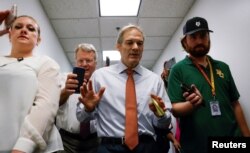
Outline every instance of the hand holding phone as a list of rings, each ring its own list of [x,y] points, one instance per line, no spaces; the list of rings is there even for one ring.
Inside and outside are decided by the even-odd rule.
[[[17,6],[15,3],[12,7],[8,16],[5,20],[5,28],[8,29],[9,29],[11,25],[16,18],[17,16]]]
[[[185,92],[188,92],[189,94],[194,93],[194,88],[191,87],[185,84],[186,83],[181,83],[180,85],[181,89]],[[203,106],[205,106],[205,103],[203,102],[200,104]]]
[[[85,69],[80,67],[74,67],[73,69],[73,73],[76,74],[77,74],[77,78],[76,78],[78,81],[78,86],[75,91],[75,93],[80,93],[80,87],[82,86],[84,79]]]

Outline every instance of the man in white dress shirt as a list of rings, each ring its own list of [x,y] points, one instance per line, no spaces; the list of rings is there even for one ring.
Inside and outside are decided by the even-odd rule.
[[[64,86],[61,91],[60,102],[59,101],[60,108],[56,120],[56,124],[60,129],[59,131],[63,140],[64,150],[62,153],[82,153],[80,152],[89,153],[95,153],[98,145],[99,145],[99,140],[97,137],[95,125],[95,120],[90,121],[90,130],[89,128],[91,134],[84,138],[80,134],[80,122],[76,118],[76,108],[78,100],[79,93],[75,93],[76,88],[78,84],[78,82],[76,78],[76,74],[69,73],[66,78],[62,79]],[[85,44],[79,44],[75,51],[76,67],[80,67],[85,69],[84,81],[88,81],[94,71],[95,71],[97,62],[97,53],[95,48],[92,44],[88,44],[84,43]]]
[[[93,74],[88,84],[83,84],[83,88],[81,88],[81,98],[79,99],[81,103],[77,109],[77,119],[82,122],[86,122],[94,117],[97,122],[97,132],[99,137],[101,137],[101,144],[98,148],[98,153],[158,153],[155,138],[156,134],[155,133],[154,126],[160,128],[167,129],[171,121],[171,113],[167,110],[171,109],[171,104],[164,87],[164,84],[161,78],[156,74],[139,64],[142,55],[144,46],[144,35],[140,27],[133,25],[129,25],[124,27],[123,27],[119,33],[116,46],[121,55],[121,60],[116,64],[96,70]],[[125,102],[128,97],[124,95],[129,91],[125,90],[127,85],[128,76],[127,71],[133,71],[133,78],[135,86],[135,94],[136,92],[135,100],[136,106],[129,110],[137,110],[136,117],[138,121],[135,120],[131,125],[137,124],[138,125],[132,133],[139,133],[132,136],[136,136],[136,140],[132,147],[125,138],[131,138],[125,136],[130,133],[125,132],[128,126],[125,125],[128,120],[124,121],[127,115],[126,112]],[[156,109],[151,102],[151,98],[155,98],[157,104],[165,111],[160,115],[156,113]],[[130,73],[128,78],[131,78]]]

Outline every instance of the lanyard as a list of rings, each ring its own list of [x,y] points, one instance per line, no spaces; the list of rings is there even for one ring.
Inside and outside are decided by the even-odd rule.
[[[213,96],[215,97],[216,93],[215,92],[215,87],[214,76],[212,67],[211,63],[207,57],[206,59],[207,61],[209,66],[210,74],[210,80],[207,75],[198,63],[196,62],[190,57],[190,58],[193,63],[198,69],[202,74],[203,76],[209,84],[211,87],[211,91]]]

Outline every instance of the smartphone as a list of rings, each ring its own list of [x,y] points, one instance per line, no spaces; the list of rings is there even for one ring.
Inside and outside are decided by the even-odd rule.
[[[84,79],[85,69],[80,67],[74,67],[73,69],[73,73],[76,74],[77,74],[78,85],[75,91],[75,93],[80,93],[80,87],[82,86]]]
[[[188,92],[190,94],[194,92],[194,89],[184,83],[181,83],[180,86],[183,91],[184,92]],[[203,101],[201,105],[204,106],[205,106],[205,102]]]
[[[163,109],[159,106],[158,102],[156,102],[156,100],[152,98],[151,99],[151,100],[155,107],[157,112],[158,116],[163,116],[165,113]]]
[[[17,15],[17,6],[15,3],[11,8],[11,10],[8,16],[5,20],[5,28],[8,29],[9,29],[14,20],[16,19]]]
[[[168,62],[166,60],[163,65],[163,67],[165,70],[169,70]]]
[[[184,92],[188,92],[190,94],[194,92],[193,88],[192,88],[184,83],[181,83],[180,86],[183,91]]]

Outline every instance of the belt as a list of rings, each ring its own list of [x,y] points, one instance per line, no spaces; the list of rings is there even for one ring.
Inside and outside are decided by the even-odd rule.
[[[60,129],[59,132],[61,135],[62,136],[67,136],[71,138],[76,139],[80,141],[82,140],[86,140],[92,138],[97,137],[97,133],[95,132],[96,133],[91,133],[90,135],[85,138],[82,138],[79,133],[72,133],[67,131],[63,129]]]
[[[117,144],[124,145],[125,143],[125,137],[118,137],[120,138],[114,137],[101,137],[101,143],[106,144]],[[154,140],[154,139],[152,136],[148,135],[140,135],[139,138],[139,142],[148,142]]]

